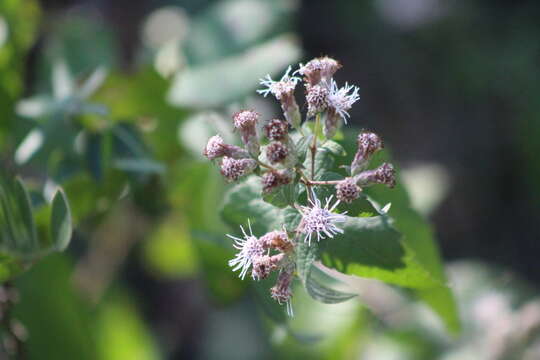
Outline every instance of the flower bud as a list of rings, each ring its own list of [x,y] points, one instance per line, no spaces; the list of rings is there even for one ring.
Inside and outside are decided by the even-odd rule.
[[[322,81],[328,81],[341,66],[337,61],[331,58],[324,56],[326,57],[316,58],[310,61],[304,65],[300,64],[300,68],[297,72],[304,76],[305,81],[311,86],[319,84]]]
[[[272,271],[276,270],[279,264],[282,260],[284,258],[284,254],[279,254],[271,256],[265,255],[257,257],[253,260],[252,277],[253,279],[258,280],[264,279],[268,277],[268,276]]]
[[[273,164],[277,163],[282,162],[285,160],[289,153],[288,149],[285,145],[280,142],[274,142],[270,144],[269,144],[266,149],[266,155],[268,160]]]
[[[373,170],[369,170],[362,172],[354,177],[355,181],[359,186],[363,187],[375,184],[384,184],[391,188],[395,186],[395,170],[392,164],[387,163],[383,163],[381,166]]]
[[[273,170],[265,173],[262,177],[262,187],[263,193],[269,193],[278,187],[284,185],[289,184],[293,180],[293,176],[291,171],[288,169],[286,170]]]
[[[361,190],[354,179],[349,177],[339,182],[336,186],[336,197],[341,201],[348,203],[350,203],[358,198]]]
[[[309,87],[307,92],[306,99],[308,106],[308,116],[314,116],[315,114],[324,110],[327,108],[327,97],[329,93],[328,89],[320,85],[315,85]]]
[[[247,151],[237,146],[233,145],[225,144],[222,139],[220,135],[215,135],[209,139],[203,154],[206,157],[210,160],[225,156],[231,157],[236,159],[240,159],[250,157]]]
[[[235,181],[244,176],[252,172],[257,166],[257,162],[252,159],[241,159],[237,160],[230,157],[225,156],[222,160],[221,167],[221,174],[229,181]]]
[[[373,154],[380,150],[384,147],[383,142],[377,134],[370,132],[364,132],[359,134],[357,139],[358,149],[353,160],[351,164],[351,175],[355,175],[367,167],[371,158]]]
[[[286,269],[281,271],[279,275],[275,286],[270,289],[271,297],[275,300],[280,304],[288,302],[292,296],[292,292],[290,287],[294,274],[293,269]]]
[[[264,131],[266,136],[269,140],[280,141],[285,139],[288,133],[288,125],[286,122],[279,119],[273,119],[268,122],[264,127]]]
[[[257,125],[259,114],[253,111],[249,110],[244,110],[239,112],[238,112],[233,116],[234,124],[235,128],[238,129],[241,135],[242,142],[244,143],[249,153],[254,157],[258,157],[260,150],[260,146],[257,133]]]
[[[260,240],[265,248],[266,249],[274,249],[284,253],[291,251],[293,246],[287,235],[286,231],[280,230],[276,230],[266,234],[260,238]]]

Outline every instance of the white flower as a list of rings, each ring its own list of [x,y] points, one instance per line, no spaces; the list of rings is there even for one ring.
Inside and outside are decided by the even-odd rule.
[[[327,98],[329,106],[333,108],[337,114],[339,114],[346,124],[347,122],[347,118],[350,116],[348,112],[354,103],[360,99],[359,93],[359,87],[345,83],[345,86],[341,88],[338,88],[337,84],[332,78],[330,93]]]
[[[241,269],[239,277],[243,279],[253,263],[253,260],[257,257],[263,256],[265,251],[263,244],[258,238],[253,235],[249,221],[248,220],[249,228],[249,236],[241,225],[240,227],[244,236],[244,239],[227,234],[228,237],[234,240],[234,247],[239,250],[234,259],[231,259],[228,263],[230,267],[233,267],[233,272]]]
[[[285,73],[279,81],[273,81],[269,74],[268,74],[263,78],[259,80],[260,84],[267,88],[261,89],[256,91],[266,97],[270,93],[274,95],[276,99],[281,100],[281,97],[285,94],[289,94],[293,92],[297,84],[300,80],[300,78],[288,75],[291,70],[291,66],[289,66]]]
[[[314,201],[310,200],[312,207],[301,206],[302,217],[301,228],[301,232],[305,234],[304,241],[308,241],[309,245],[313,234],[316,233],[318,242],[326,237],[333,238],[335,234],[343,233],[343,230],[336,226],[336,223],[341,223],[346,221],[344,214],[337,214],[332,212],[340,202],[338,199],[331,207],[330,205],[333,195],[326,199],[325,205],[323,208],[319,199],[316,197],[314,191],[312,194]]]

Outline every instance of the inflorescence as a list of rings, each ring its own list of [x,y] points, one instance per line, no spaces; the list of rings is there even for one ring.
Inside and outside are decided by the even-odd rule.
[[[311,246],[312,242],[335,237],[344,232],[342,224],[347,221],[346,212],[338,213],[339,202],[350,203],[359,198],[363,188],[375,184],[383,184],[393,188],[395,184],[395,170],[391,164],[384,163],[375,169],[367,169],[373,155],[383,148],[383,142],[377,134],[364,131],[357,136],[357,151],[348,169],[349,175],[341,180],[323,181],[313,178],[315,171],[315,154],[324,141],[318,144],[318,127],[322,125],[322,133],[326,139],[332,139],[350,116],[349,111],[354,103],[359,100],[359,87],[346,83],[341,89],[333,78],[334,73],[342,67],[336,60],[328,57],[321,57],[300,65],[295,72],[290,65],[284,74],[277,82],[267,75],[259,81],[263,88],[256,91],[264,96],[272,95],[280,102],[284,119],[271,119],[261,124],[260,114],[252,110],[241,110],[232,116],[234,128],[240,135],[243,147],[224,143],[220,134],[210,138],[202,154],[219,165],[221,173],[228,182],[234,182],[252,173],[260,174],[263,195],[279,190],[284,185],[300,183],[306,187],[308,198],[307,205],[294,204],[301,217],[301,221],[296,229],[281,229],[272,231],[258,237],[253,233],[248,219],[248,232],[241,226],[242,237],[229,236],[238,252],[228,265],[239,272],[242,279],[250,272],[253,280],[265,279],[273,272],[277,272],[277,282],[270,290],[271,297],[280,304],[285,304],[288,314],[292,316],[292,281],[296,274],[295,243],[304,242]],[[302,124],[302,116],[294,94],[297,84],[304,83],[307,108],[306,121],[314,121],[314,136],[310,137],[311,172],[306,175],[305,166],[300,160],[305,154],[300,154],[296,139],[305,137],[305,128]],[[335,202],[332,195],[323,201],[317,198],[314,188],[320,186],[335,186]]]

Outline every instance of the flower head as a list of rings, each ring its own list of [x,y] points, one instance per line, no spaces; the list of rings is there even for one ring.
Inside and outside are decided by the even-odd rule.
[[[281,100],[283,96],[287,96],[293,93],[297,83],[300,81],[300,78],[294,76],[290,76],[291,66],[289,66],[285,73],[279,81],[273,81],[269,74],[268,74],[263,78],[259,80],[260,84],[267,88],[261,89],[256,91],[261,94],[265,97],[270,93],[274,95],[276,99]]]
[[[269,161],[273,164],[284,161],[288,155],[289,154],[289,150],[288,149],[285,145],[280,142],[272,142],[267,146],[266,151],[266,155]]]
[[[257,166],[256,160],[250,159],[239,159],[239,160],[226,156],[224,156],[221,165],[221,174],[229,181],[235,181],[244,176],[252,172]]]
[[[216,135],[211,137],[208,141],[203,153],[209,160],[213,160],[220,157],[226,156],[231,157],[236,159],[240,159],[250,157],[247,151],[237,146],[224,143],[223,139],[218,135]]]
[[[285,139],[288,133],[288,123],[279,119],[273,119],[268,122],[264,127],[264,131],[266,136],[269,140],[277,140],[277,141]]]
[[[347,118],[350,116],[348,112],[354,103],[359,100],[360,97],[358,93],[360,89],[356,86],[345,83],[345,86],[338,88],[337,83],[332,79],[331,83],[330,92],[327,98],[328,106],[333,109],[333,111],[341,116],[345,123],[347,122]]]
[[[286,303],[287,310],[287,314],[292,317],[293,316],[293,312],[291,300],[292,294],[291,285],[294,275],[294,266],[290,266],[283,268],[280,272],[275,286],[270,289],[271,297],[275,300],[280,304]]]
[[[352,178],[346,178],[338,183],[336,186],[336,196],[339,200],[344,202],[349,203],[353,201],[359,197],[361,189],[356,183],[356,181]]]
[[[355,175],[362,170],[366,168],[373,154],[380,150],[384,147],[383,143],[381,139],[377,134],[370,132],[363,132],[358,135],[357,139],[358,149],[353,160],[351,164],[351,174]]]
[[[364,171],[354,177],[354,178],[358,185],[363,186],[369,186],[375,184],[384,184],[391,188],[395,186],[396,182],[395,177],[395,170],[392,164],[384,163],[376,169]]]
[[[304,65],[301,63],[299,68],[296,72],[304,76],[307,83],[311,85],[315,85],[322,81],[328,81],[333,75],[341,66],[337,61],[326,56],[325,57],[317,58],[313,59]]]
[[[254,280],[258,280],[267,278],[270,274],[270,273],[278,268],[278,266],[285,256],[284,254],[279,254],[271,256],[268,255],[258,256],[253,259],[252,272],[252,277]]]
[[[323,86],[319,85],[315,85],[313,86],[309,86],[306,96],[306,100],[308,105],[308,114],[311,116],[326,109],[328,105],[328,98],[329,92],[327,88]]]
[[[260,239],[264,244],[264,248],[274,249],[279,251],[285,253],[292,251],[293,245],[289,239],[286,230],[274,230],[263,235]]]
[[[245,232],[244,228],[240,226],[242,232],[245,238],[240,238],[227,234],[228,237],[234,240],[233,246],[239,251],[233,259],[228,262],[229,266],[233,267],[233,271],[240,270],[239,278],[243,279],[249,270],[254,261],[265,254],[265,250],[262,242],[258,238],[254,236],[249,222],[248,221],[249,231],[249,235]]]
[[[284,170],[272,170],[265,173],[262,177],[263,193],[269,193],[278,187],[284,185],[289,184],[292,180],[292,174],[290,174],[290,171]]]
[[[256,112],[251,110],[243,110],[238,112],[233,115],[233,122],[235,127],[240,133],[242,141],[246,146],[249,153],[255,157],[259,155],[259,144],[257,132],[257,123],[260,115]]]
[[[326,237],[333,238],[336,233],[343,233],[343,230],[336,226],[336,223],[346,222],[346,217],[342,214],[337,214],[333,212],[340,202],[338,199],[332,206],[330,206],[333,196],[326,199],[325,205],[323,208],[319,199],[316,197],[314,192],[312,192],[312,198],[315,200],[310,200],[311,207],[301,206],[302,218],[300,228],[301,232],[305,234],[304,241],[308,241],[310,245],[313,234],[316,234],[318,242]]]

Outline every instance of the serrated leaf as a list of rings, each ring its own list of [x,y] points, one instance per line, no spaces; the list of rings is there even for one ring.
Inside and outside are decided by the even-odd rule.
[[[429,273],[415,258],[414,252],[400,241],[401,236],[390,224],[390,219],[382,216],[362,218],[347,217],[347,221],[342,226],[344,233],[319,244],[321,251],[321,257],[323,264],[346,274],[377,279],[389,283],[411,288],[426,288],[439,286],[440,282]]]
[[[54,247],[57,251],[62,251],[66,249],[70,241],[72,233],[72,225],[71,214],[67,200],[63,190],[59,189],[55,195],[52,202],[51,221],[50,220],[51,231],[51,235]]]

